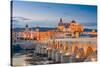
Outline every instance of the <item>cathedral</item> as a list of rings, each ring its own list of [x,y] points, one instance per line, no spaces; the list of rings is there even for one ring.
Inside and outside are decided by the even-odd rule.
[[[62,32],[69,33],[71,37],[79,37],[80,36],[80,32],[81,34],[84,30],[83,26],[79,24],[74,20],[70,21],[72,22],[67,23],[63,23],[62,17],[61,19],[60,17],[60,22],[58,24],[58,30]]]

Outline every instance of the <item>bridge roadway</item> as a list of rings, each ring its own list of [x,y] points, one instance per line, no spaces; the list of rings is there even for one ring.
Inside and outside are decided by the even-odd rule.
[[[93,37],[89,38],[90,37],[83,37],[85,38],[81,37],[79,38],[66,38],[54,39],[43,40],[43,42],[46,41],[44,42],[53,41],[61,41],[74,42],[92,42],[97,43],[97,37]],[[41,40],[41,42],[42,42],[42,41]]]

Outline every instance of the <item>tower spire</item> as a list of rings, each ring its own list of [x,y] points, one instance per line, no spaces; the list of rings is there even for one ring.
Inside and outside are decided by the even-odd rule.
[[[25,25],[25,30],[28,31],[29,29],[28,24]]]
[[[28,28],[28,24],[27,23],[25,27]]]
[[[64,22],[63,21],[61,17],[60,19],[60,23]]]
[[[61,17],[60,20],[58,24],[59,25],[63,25],[63,21]]]

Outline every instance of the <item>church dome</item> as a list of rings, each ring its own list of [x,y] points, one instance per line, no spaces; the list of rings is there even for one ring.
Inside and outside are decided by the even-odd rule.
[[[76,23],[76,21],[74,20],[72,20],[71,23]]]

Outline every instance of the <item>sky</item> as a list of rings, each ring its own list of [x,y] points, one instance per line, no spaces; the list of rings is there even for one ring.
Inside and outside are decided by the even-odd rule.
[[[96,29],[97,27],[97,7],[93,5],[82,5],[68,4],[54,3],[50,3],[36,2],[20,1],[13,1],[12,6],[12,24],[13,28],[20,27],[22,28],[23,26],[24,28],[27,23],[29,26],[30,27],[37,27],[35,26],[44,27],[56,27],[59,22],[60,18],[62,18],[64,23],[68,23],[73,20],[75,20],[77,23],[82,24],[83,24],[85,28],[87,28]]]

